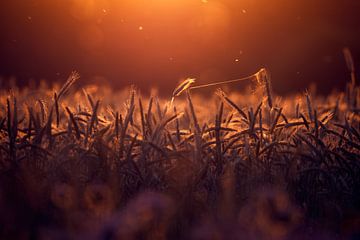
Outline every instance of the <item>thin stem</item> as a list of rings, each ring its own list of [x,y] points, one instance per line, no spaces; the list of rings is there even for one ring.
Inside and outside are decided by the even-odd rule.
[[[229,80],[225,81],[217,82],[206,84],[190,87],[189,89],[197,89],[207,87],[220,85],[225,84],[233,83],[243,81],[245,81],[253,78],[256,77],[256,74],[253,74],[253,75],[246,77],[238,79]]]

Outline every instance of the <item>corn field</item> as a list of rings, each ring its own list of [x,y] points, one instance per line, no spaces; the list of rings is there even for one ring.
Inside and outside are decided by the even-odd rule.
[[[144,97],[133,87],[125,91],[113,91],[105,87],[89,86],[82,89],[75,82],[80,76],[74,72],[63,86],[0,90],[0,239],[254,239],[354,239],[360,235],[360,91],[353,75],[344,92],[336,92],[324,98],[311,91],[281,98],[272,93],[271,80],[267,71],[263,69],[250,78],[253,91],[229,92],[219,89],[211,98],[198,94],[191,79],[179,86],[169,98],[154,96]]]

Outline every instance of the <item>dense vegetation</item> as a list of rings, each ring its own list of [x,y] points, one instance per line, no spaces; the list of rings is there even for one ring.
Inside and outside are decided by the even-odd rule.
[[[318,97],[314,91],[281,99],[273,95],[268,72],[263,69],[254,75],[253,93],[226,93],[220,89],[211,99],[199,95],[186,84],[175,90],[173,102],[156,97],[142,98],[134,88],[123,92],[113,92],[108,88],[93,86],[78,90],[75,83],[79,76],[73,73],[63,87],[46,87],[6,90],[0,91],[0,238],[8,239],[317,239],[356,238],[360,225],[360,95],[354,76],[345,93],[338,92],[326,97]]]

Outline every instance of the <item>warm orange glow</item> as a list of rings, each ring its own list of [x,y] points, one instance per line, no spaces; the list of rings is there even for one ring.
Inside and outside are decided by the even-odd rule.
[[[146,33],[153,36],[141,36],[150,39],[165,37],[169,37],[170,33],[182,34],[181,33],[193,35],[195,34],[200,36],[199,42],[207,42],[223,37],[229,29],[230,15],[228,8],[223,4],[218,1],[208,1],[201,0],[197,1],[191,0],[174,0],[172,1],[164,0],[142,1],[136,0],[129,1],[95,0],[73,0],[70,11],[72,16],[82,22],[85,26],[80,32],[79,42],[86,49],[99,47],[102,41],[103,35],[102,25],[110,17],[112,22],[110,27],[118,33],[110,37],[128,38],[122,34],[120,29],[127,29],[126,35],[136,29],[141,30],[148,29],[150,30]],[[95,40],[85,40],[91,37],[92,33]],[[90,22],[96,22],[96,25],[88,26]]]
[[[107,79],[118,86],[132,83],[146,87],[154,85],[170,90],[179,80],[194,76],[201,83],[230,79],[249,74],[264,66],[270,67],[275,76],[277,88],[286,91],[290,88],[298,89],[306,79],[306,85],[321,78],[342,80],[344,66],[340,64],[339,50],[346,46],[352,49],[359,39],[355,17],[358,4],[350,4],[352,0],[340,2],[320,0],[312,1],[267,0],[261,1],[249,0],[28,0],[12,0],[3,3],[4,15],[0,25],[3,29],[0,50],[3,59],[0,65],[5,70],[0,71],[0,75],[15,75],[26,80],[31,77],[40,78],[64,78],[74,68],[89,78],[99,77]],[[44,69],[40,69],[43,64],[50,65]]]
[[[127,56],[126,61],[131,62],[131,66],[144,65],[150,69],[161,67],[164,62],[178,64],[192,58],[196,55],[201,54],[205,56],[211,53],[208,48],[212,45],[225,45],[231,30],[231,12],[228,6],[220,1],[196,0],[154,0],[150,1],[136,0],[126,1],[104,0],[71,0],[70,12],[72,17],[80,23],[77,34],[78,46],[92,56],[100,57],[108,52],[116,53]],[[204,69],[200,74],[204,77],[213,69]]]
[[[0,239],[256,239],[315,239],[324,238],[354,239],[360,235],[360,193],[359,189],[360,157],[360,0],[0,0]]]

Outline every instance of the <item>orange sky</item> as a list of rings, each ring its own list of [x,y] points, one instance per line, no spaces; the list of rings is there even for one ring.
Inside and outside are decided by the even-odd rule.
[[[165,90],[172,89],[179,79],[190,76],[198,78],[199,83],[229,79],[250,74],[265,66],[271,70],[275,89],[280,92],[304,88],[312,81],[332,83],[324,86],[325,91],[337,86],[342,86],[347,75],[340,50],[345,46],[349,46],[355,56],[360,56],[359,40],[360,4],[355,0],[312,0],[291,1],[286,0],[120,0],[12,0],[1,4],[0,29],[2,36],[0,40],[0,76],[15,76],[24,83],[30,78],[46,78],[52,80],[62,79],[73,69],[78,70],[84,79],[103,78],[116,87],[134,83],[141,87],[157,86]]]

